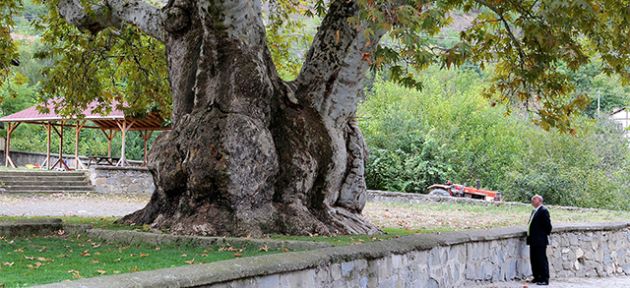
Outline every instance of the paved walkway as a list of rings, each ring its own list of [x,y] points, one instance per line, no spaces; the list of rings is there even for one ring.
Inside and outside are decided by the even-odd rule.
[[[552,280],[549,286],[539,286],[535,284],[531,284],[520,282],[508,282],[485,284],[475,286],[471,286],[471,288],[533,288],[538,287],[561,288],[630,288],[630,275],[625,277],[590,278],[573,278]]]
[[[16,195],[0,194],[0,216],[76,216],[91,217],[114,216],[123,216],[142,208],[149,202],[150,195],[130,195],[76,194],[30,195]]]

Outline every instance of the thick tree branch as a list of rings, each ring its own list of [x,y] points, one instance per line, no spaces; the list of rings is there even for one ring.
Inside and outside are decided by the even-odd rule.
[[[347,53],[348,48],[351,44],[358,33],[356,28],[349,25],[348,19],[358,14],[359,6],[353,1],[338,0],[333,2],[316,35],[307,56],[297,80],[298,85],[303,85],[310,81],[313,77],[327,79],[339,69]]]
[[[386,31],[379,29],[375,29],[369,33],[365,33],[371,24],[363,19],[359,22],[349,20],[353,17],[358,17],[360,8],[356,1],[337,0],[333,2],[316,35],[301,72],[296,81],[296,94],[297,98],[318,110],[322,114],[327,115],[342,125],[353,116],[361,96],[364,78],[374,51],[379,41]],[[385,9],[386,10],[401,4],[397,1],[392,1]]]
[[[141,0],[105,0],[102,4],[93,6],[88,9],[82,6],[79,0],[60,0],[58,7],[59,13],[70,23],[82,29],[95,33],[108,27],[120,27],[122,24],[127,23],[134,25],[149,35],[161,41],[164,41],[166,32],[163,23],[163,14],[161,10]]]
[[[364,77],[375,49],[380,39],[387,32],[370,26],[370,22],[365,20],[359,20],[361,7],[356,0],[333,0],[331,5],[316,34],[300,73],[295,81],[297,99],[313,107],[322,113],[337,119],[352,114],[360,97]],[[401,4],[397,1],[392,1],[386,7],[380,7],[386,10]]]

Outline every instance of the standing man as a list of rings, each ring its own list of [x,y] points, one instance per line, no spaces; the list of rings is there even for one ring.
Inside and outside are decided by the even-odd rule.
[[[531,198],[531,203],[534,208],[530,216],[526,242],[530,247],[530,255],[531,267],[534,278],[532,282],[538,285],[549,285],[549,273],[548,262],[546,252],[546,248],[549,243],[548,236],[551,232],[552,228],[549,211],[543,206],[543,197],[537,194]]]

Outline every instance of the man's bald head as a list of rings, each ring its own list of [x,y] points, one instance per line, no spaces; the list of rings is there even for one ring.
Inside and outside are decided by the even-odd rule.
[[[541,195],[535,194],[537,195],[532,196],[531,201],[531,203],[534,208],[538,208],[543,202],[543,197]]]

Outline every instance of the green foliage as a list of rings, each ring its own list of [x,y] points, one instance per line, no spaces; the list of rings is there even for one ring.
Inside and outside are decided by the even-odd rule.
[[[630,209],[628,198],[630,145],[610,123],[601,120],[588,120],[582,117],[576,121],[577,132],[575,136],[560,133],[556,130],[544,131],[527,120],[532,116],[521,108],[505,117],[505,109],[500,106],[492,107],[491,102],[482,96],[482,92],[489,84],[485,76],[472,69],[441,70],[431,66],[425,75],[419,78],[426,85],[422,91],[412,90],[382,81],[377,82],[360,109],[360,124],[370,150],[366,172],[368,188],[375,189],[415,192],[424,192],[429,185],[450,180],[459,183],[473,185],[478,178],[486,188],[502,191],[508,200],[525,201],[535,193],[544,195],[549,203],[554,204]]]
[[[575,94],[584,94],[588,95],[590,102],[585,111],[585,114],[591,117],[596,117],[598,108],[598,99],[601,113],[606,114],[610,113],[615,109],[630,106],[630,87],[623,84],[620,78],[615,75],[607,75],[601,67],[600,61],[593,61],[595,62],[585,66],[574,72],[569,72],[570,77],[576,81],[576,89]]]
[[[628,175],[630,160],[630,151],[628,142],[611,123],[605,121],[595,122],[590,121],[581,123],[581,133],[576,137],[554,134],[548,135],[540,131],[531,131],[526,143],[521,168],[509,172],[505,179],[505,190],[509,198],[525,199],[534,192],[540,194],[553,203],[585,207],[603,207],[630,210],[630,201],[628,201],[630,182]]]
[[[471,64],[479,69],[494,66],[491,84],[484,88],[485,95],[498,103],[526,102],[539,115],[531,119],[545,129],[557,126],[561,131],[575,133],[571,123],[575,115],[589,105],[589,91],[576,91],[576,80],[569,75],[587,65],[595,55],[601,60],[602,73],[617,73],[623,83],[630,80],[630,39],[627,2],[614,0],[588,1],[527,0],[522,1],[451,0],[439,1],[416,0],[356,0],[361,13],[348,20],[367,37],[381,31],[388,32],[374,52],[363,57],[375,70],[388,74],[388,79],[407,87],[423,88],[418,72],[434,64],[447,68]],[[65,97],[60,109],[65,114],[74,114],[93,100],[103,103],[102,108],[113,101],[130,103],[130,110],[141,113],[156,107],[166,115],[170,114],[170,97],[163,45],[130,25],[106,29],[96,34],[79,30],[66,23],[56,11],[57,0],[48,1],[34,0],[4,0],[0,6],[0,82],[4,82],[17,51],[9,33],[17,21],[21,28],[18,32],[34,35],[32,28],[23,28],[25,22],[32,21],[42,34],[42,40],[46,47],[37,54],[53,62],[43,70],[45,78],[40,87],[43,98]],[[298,73],[302,60],[315,31],[315,27],[326,14],[331,1],[315,0],[266,0],[270,8],[265,16],[269,49],[282,77],[289,80]],[[461,18],[467,23],[452,23]],[[449,39],[439,41],[435,39],[445,36]]]
[[[628,38],[630,27],[627,4],[622,1],[540,1],[536,0],[516,1],[455,0],[443,1],[393,1],[361,0],[360,4],[362,9],[361,19],[371,22],[369,30],[387,30],[389,38],[382,42],[375,54],[374,69],[390,71],[392,80],[407,87],[423,87],[414,75],[432,63],[450,68],[472,63],[482,68],[491,65],[495,68],[491,83],[483,93],[498,103],[526,102],[539,114],[532,120],[546,130],[556,127],[565,132],[576,133],[571,124],[576,114],[588,105],[588,98],[582,94],[572,94],[576,85],[568,73],[590,63],[593,56],[601,56],[604,72],[619,74],[624,81],[630,80],[630,73],[627,69],[630,63],[630,42]],[[460,41],[443,46],[428,40],[446,28],[452,19],[451,15],[461,11],[474,17],[469,24],[462,27]]]
[[[145,35],[132,25],[125,25],[119,29],[108,28],[95,35],[81,31],[61,17],[56,9],[58,1],[45,1],[49,14],[35,24],[44,31],[41,38],[46,48],[38,52],[37,57],[54,61],[42,71],[45,77],[42,87],[42,98],[57,98],[61,94],[64,100],[55,105],[55,110],[66,115],[78,115],[91,101],[97,101],[99,111],[107,111],[111,103],[118,103],[119,108],[135,113],[142,114],[156,108],[166,117],[170,117],[171,100],[164,46],[161,42]],[[128,107],[120,105],[125,102]]]
[[[1,1],[0,4],[0,85],[4,82],[9,74],[12,65],[16,64],[14,60],[18,58],[17,48],[11,36],[11,29],[15,24],[13,17],[19,9],[22,1]]]
[[[403,86],[423,91],[415,91],[379,81],[360,111],[361,125],[371,150],[367,178],[371,188],[420,192],[429,184],[450,179],[463,183],[472,183],[479,178],[486,187],[503,191],[511,199],[522,200],[534,193],[543,194],[554,203],[617,208],[627,208],[630,177],[627,143],[603,124],[580,118],[577,113],[583,109],[593,117],[597,96],[601,95],[602,111],[628,104],[629,88],[620,86],[630,80],[630,25],[627,1],[605,0],[568,1],[546,0],[505,1],[467,0],[428,1],[424,0],[357,0],[361,13],[349,20],[368,37],[378,31],[388,32],[372,55],[363,55],[375,75]],[[63,97],[62,113],[72,115],[94,100],[103,104],[128,102],[130,110],[141,114],[153,108],[170,115],[170,99],[164,46],[130,25],[106,29],[96,34],[78,30],[61,19],[55,8],[58,1],[0,0],[0,92],[5,102],[1,107],[4,116],[46,98]],[[265,16],[268,44],[274,61],[282,77],[288,81],[297,75],[309,43],[330,2],[321,0],[267,0],[272,7]],[[26,126],[16,130],[14,148],[42,152],[45,137],[41,128]],[[105,154],[104,140],[98,131],[84,131],[81,155]],[[131,158],[141,159],[138,135],[129,138]],[[11,31],[29,35],[41,34],[41,44],[30,38],[17,42],[11,39]],[[19,55],[21,64],[17,69],[11,64]],[[546,133],[528,123],[533,122],[551,133]],[[561,135],[557,131],[569,132],[575,136]],[[35,27],[25,27],[26,22],[33,22]],[[435,67],[452,69],[445,72]],[[71,152],[71,142],[65,150]]]
[[[269,1],[270,8],[266,16],[267,20],[266,33],[267,43],[277,70],[282,78],[286,80],[293,80],[298,74],[301,68],[304,54],[313,39],[317,25],[320,20],[315,14],[323,7],[323,3],[316,3],[312,6],[308,6],[310,1],[298,0],[280,0],[278,1]],[[300,15],[307,15],[312,18],[299,17]]]

